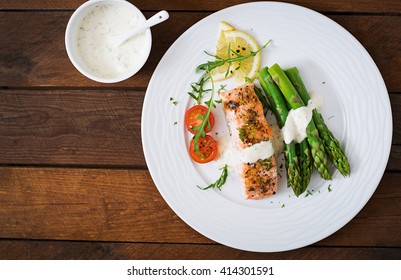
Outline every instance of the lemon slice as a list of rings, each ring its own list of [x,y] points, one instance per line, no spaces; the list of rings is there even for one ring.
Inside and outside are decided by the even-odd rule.
[[[236,30],[229,30],[224,32],[226,43],[229,44],[232,51],[230,55],[234,58],[240,55],[243,56],[249,55],[251,52],[256,52],[260,47],[252,36],[242,31]],[[242,84],[246,82],[246,78],[253,80],[255,77],[260,67],[260,51],[256,55],[245,59],[238,62],[233,63],[235,71],[236,82]]]
[[[220,22],[219,27],[219,37],[216,46],[216,50],[215,54],[223,59],[227,59],[228,57],[228,45],[226,41],[225,34],[226,31],[230,31],[235,30],[234,27],[229,24],[225,22]],[[227,74],[228,65],[229,64],[225,64],[221,66],[214,69],[210,73],[214,81],[219,81],[223,80],[232,76],[234,72],[233,69],[233,64],[230,68],[232,69],[230,69]]]

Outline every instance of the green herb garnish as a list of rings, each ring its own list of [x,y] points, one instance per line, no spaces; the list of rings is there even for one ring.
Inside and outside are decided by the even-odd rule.
[[[203,190],[209,189],[212,188],[216,188],[220,190],[221,190],[221,188],[224,184],[226,180],[228,174],[227,171],[227,165],[225,165],[219,169],[223,171],[222,172],[219,178],[213,183],[206,187],[202,188],[197,185],[197,187]]]
[[[304,196],[307,197],[310,195],[313,195],[313,193],[308,190],[307,189],[307,194]]]
[[[263,106],[264,112],[264,114],[266,114],[268,110],[272,111],[272,109],[267,99],[265,94],[263,94],[261,89],[257,86],[255,84],[254,89],[256,94],[258,98],[261,102]]]
[[[235,62],[240,62],[243,60],[254,56],[267,46],[270,42],[270,39],[267,43],[257,50],[256,51],[252,51],[247,55],[245,55],[245,56],[235,52],[234,50],[230,48],[230,44],[228,47],[228,52],[234,54],[234,57],[229,56],[225,59],[213,54],[209,53],[206,51],[204,52],[208,55],[215,58],[215,60],[213,61],[209,61],[205,63],[199,65],[196,69],[198,70],[202,70],[210,72],[210,71],[227,63],[229,64],[228,68],[226,69],[230,69],[231,64]],[[239,65],[236,70],[241,67]]]
[[[200,115],[196,118],[203,121],[202,122],[200,125],[196,126],[195,125],[192,129],[192,131],[198,131],[202,129],[205,127],[202,128],[202,125],[204,121],[205,121],[206,122],[206,126],[208,130],[210,130],[210,126],[209,117],[206,121],[205,120],[206,119],[206,115]],[[204,137],[203,135],[202,137]]]
[[[178,103],[178,102],[176,99],[175,101],[173,97],[170,97],[170,101],[174,104],[172,105],[177,105]]]
[[[194,151],[199,154],[199,138],[202,137],[206,137],[206,134],[205,129],[206,125],[210,126],[209,119],[209,118],[212,106],[213,107],[215,108],[216,106],[213,99],[214,93],[214,82],[212,77],[211,76],[209,71],[206,71],[207,75],[208,75],[211,82],[211,92],[210,99],[206,102],[205,103],[207,104],[208,110],[206,114],[202,116],[202,122],[199,126],[193,127],[195,128],[193,129],[197,131],[193,139],[194,139]]]
[[[247,132],[243,129],[245,128],[238,128],[239,132],[239,137],[242,143],[243,142],[245,141],[244,136],[244,134]]]
[[[199,82],[191,84],[192,92],[188,92],[188,93],[192,98],[196,100],[197,104],[201,104],[202,99],[206,93],[211,91],[211,89],[205,89],[205,83],[210,79],[210,75],[205,75],[205,74],[200,78]]]

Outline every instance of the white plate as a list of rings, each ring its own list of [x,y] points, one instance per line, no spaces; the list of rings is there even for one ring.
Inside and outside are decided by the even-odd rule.
[[[197,231],[210,239],[228,246],[249,251],[268,252],[284,251],[309,245],[329,236],[350,221],[368,201],[381,179],[389,156],[392,136],[392,116],[387,90],[377,67],[363,46],[341,26],[317,12],[295,5],[274,2],[256,2],[231,7],[215,13],[198,22],[179,37],[166,53],[155,70],[146,93],[142,116],[142,138],[145,157],[151,175],[161,195],[180,218]],[[192,162],[187,151],[190,137],[186,131],[183,122],[186,109],[194,104],[187,93],[191,83],[199,80],[199,73],[195,73],[195,67],[211,58],[205,55],[204,51],[214,52],[220,21],[226,21],[238,29],[248,32],[262,45],[270,39],[271,43],[262,53],[262,66],[279,63],[283,68],[297,66],[309,90],[318,92],[326,99],[321,111],[327,124],[343,145],[351,165],[351,176],[345,179],[333,168],[333,181],[325,181],[319,178],[315,171],[309,189],[312,195],[296,198],[286,186],[285,174],[280,180],[278,193],[274,196],[260,201],[244,200],[236,175],[231,172],[222,191],[214,190],[201,191],[196,185],[205,186],[215,181],[220,173],[217,166],[212,163],[201,165]],[[215,113],[218,120],[215,130],[220,136],[228,133],[221,110],[215,109]],[[233,86],[232,81],[228,81],[228,89]],[[174,105],[170,98],[177,100],[178,104]]]

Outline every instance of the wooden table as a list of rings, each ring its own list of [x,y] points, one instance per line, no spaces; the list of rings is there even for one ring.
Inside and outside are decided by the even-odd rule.
[[[64,32],[70,16],[84,0],[49,1],[3,0],[0,6],[0,259],[292,259],[401,259],[401,253],[401,39],[401,1],[397,0],[322,0],[294,0],[290,2],[308,7],[326,15],[347,29],[363,44],[379,67],[387,86],[392,105],[394,124],[393,145],[386,171],[374,195],[360,213],[350,222],[336,233],[313,245],[289,252],[262,254],[236,250],[213,242],[186,225],[167,205],[159,193],[148,172],[141,145],[141,113],[144,96],[150,78],[158,62],[169,47],[184,31],[198,21],[216,11],[245,1],[238,0],[202,1],[183,0],[179,1],[132,1],[149,17],[161,8],[170,11],[170,20],[153,28],[154,45],[147,65],[134,77],[118,84],[100,84],[83,77],[68,60],[64,44]]]

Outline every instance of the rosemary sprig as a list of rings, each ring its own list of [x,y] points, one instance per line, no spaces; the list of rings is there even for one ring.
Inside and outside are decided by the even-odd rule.
[[[219,178],[213,183],[208,186],[203,188],[197,185],[197,187],[203,190],[209,189],[212,188],[216,188],[220,190],[221,190],[221,188],[224,184],[226,180],[228,172],[227,171],[227,165],[225,165],[219,170],[222,170],[222,172]]]

